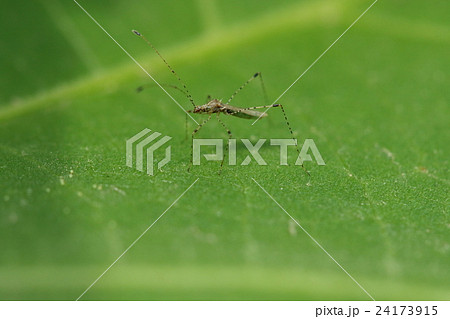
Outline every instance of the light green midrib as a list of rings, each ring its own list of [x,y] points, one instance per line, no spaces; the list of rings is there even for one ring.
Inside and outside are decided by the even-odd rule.
[[[211,294],[230,291],[252,291],[261,294],[275,297],[279,294],[288,295],[320,295],[326,298],[350,298],[366,300],[368,296],[343,273],[335,272],[319,272],[298,268],[267,268],[246,266],[202,265],[182,265],[178,266],[168,265],[136,264],[118,264],[86,294],[85,299],[104,295],[106,291],[131,289],[135,291],[144,291],[148,290],[188,294],[191,289],[210,291]],[[83,290],[102,269],[101,265],[81,266],[73,266],[42,265],[34,266],[0,267],[0,296],[11,290],[17,290],[40,293],[41,289],[47,291],[51,288],[53,292],[66,295],[72,291]],[[410,299],[447,299],[450,295],[450,291],[442,286],[438,287],[427,284],[407,283],[403,281],[386,278],[372,278],[357,276],[360,283],[378,299],[382,300],[391,299],[405,300]]]
[[[231,48],[248,41],[263,37],[269,33],[276,33],[294,27],[304,26],[309,27],[322,25],[324,20],[328,18],[331,11],[335,16],[333,23],[346,24],[359,14],[354,9],[356,1],[350,0],[338,2],[326,0],[318,2],[297,5],[264,15],[255,19],[239,23],[225,29],[206,33],[188,42],[173,47],[165,51],[168,61],[184,60],[184,62],[207,56],[217,51]],[[48,91],[42,92],[28,98],[0,107],[0,121],[46,106],[51,102],[70,98],[81,93],[86,93],[100,89],[106,89],[141,75],[143,71],[131,61],[101,73],[96,73],[84,78],[58,86]],[[366,21],[363,25],[360,21],[357,26],[379,32],[388,32],[395,36],[400,36],[445,42],[450,42],[450,30],[446,27],[413,23],[405,20],[400,20],[394,17],[386,18],[380,21],[380,17],[370,18],[369,13],[362,18]],[[154,65],[159,58],[152,53],[143,57],[138,57],[137,61],[145,61],[144,65]],[[400,30],[392,31],[396,28],[386,28],[384,23],[388,21],[398,25]],[[161,67],[147,69],[152,75]],[[118,54],[123,54],[119,48],[117,48]]]

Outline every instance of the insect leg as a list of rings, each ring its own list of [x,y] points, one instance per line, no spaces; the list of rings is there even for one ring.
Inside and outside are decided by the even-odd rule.
[[[268,98],[267,93],[263,79],[262,75],[263,74],[259,73],[260,83],[261,81],[261,86],[263,93],[265,101],[264,99],[265,104],[266,103],[269,103],[269,99]]]
[[[230,139],[232,138],[232,134],[231,131],[230,131],[219,117],[220,113],[217,113],[217,118],[218,122],[222,125],[227,132],[228,136],[228,140],[226,144],[225,152],[223,157],[219,171],[219,175],[221,172],[223,167],[224,161],[226,154],[228,154],[229,144]]]
[[[188,136],[188,113],[186,113],[185,116],[185,140],[187,140]]]
[[[192,133],[191,144],[191,150],[190,163],[188,167],[188,172],[189,172],[193,163],[193,142],[194,136],[202,127],[204,125],[211,119],[212,115],[209,115],[207,119],[202,122]]]
[[[264,108],[280,107],[280,108],[282,111],[285,121],[287,125],[292,138],[295,142],[296,149],[299,156],[300,156],[300,151],[298,147],[297,141],[294,137],[293,131],[290,124],[285,111],[282,105],[280,104],[273,104],[271,105],[263,106],[259,106],[251,107],[243,109],[244,110],[250,110]],[[301,165],[304,171],[310,176],[309,172],[307,170],[302,163]]]
[[[244,88],[252,81],[257,77],[261,75],[261,73],[259,72],[257,72],[248,80],[235,91],[228,100],[227,103],[228,104],[232,101],[235,96]]]
[[[281,107],[283,107],[279,104],[272,104],[272,105],[256,106],[252,107],[244,108],[244,110],[251,110],[263,108]]]
[[[250,107],[246,108],[240,108],[226,113],[228,114],[235,115],[235,116],[240,113],[248,114],[246,112],[246,111],[251,110],[265,108],[279,107],[282,105],[278,104],[274,104],[270,105],[267,105]],[[256,115],[250,115],[256,117],[258,116]],[[260,114],[259,111],[258,114]],[[266,115],[265,113],[264,115]],[[261,116],[263,116],[262,114]]]
[[[277,105],[281,108],[281,109],[284,116],[285,121],[291,134],[292,138],[295,142],[295,146],[298,154],[300,157],[300,151],[298,147],[297,139],[294,138],[294,135],[291,127],[289,122],[285,111],[282,105],[280,104]],[[303,164],[302,162],[301,166],[302,168],[309,177],[310,175],[310,174]]]

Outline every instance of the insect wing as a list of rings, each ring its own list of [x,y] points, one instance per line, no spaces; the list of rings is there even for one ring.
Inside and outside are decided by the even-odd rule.
[[[268,116],[267,115],[267,113],[263,113],[258,111],[244,109],[242,108],[233,107],[232,106],[231,111],[229,114],[240,118],[249,119],[259,118],[262,114],[262,117]]]

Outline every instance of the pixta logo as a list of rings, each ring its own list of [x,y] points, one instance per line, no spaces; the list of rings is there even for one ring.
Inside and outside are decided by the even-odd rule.
[[[226,143],[221,139],[193,139],[191,164],[196,165],[201,165],[202,159],[208,161],[223,161],[227,157],[229,166],[239,165],[244,166],[248,165],[253,161],[258,165],[267,165],[266,161],[259,152],[261,148],[267,141],[266,139],[260,139],[253,143],[247,139],[235,140],[237,139],[229,139]],[[146,128],[126,141],[126,165],[129,167],[134,167],[141,172],[145,172],[149,175],[153,176],[155,172],[155,166],[159,170],[171,161],[171,145],[165,147],[165,157],[161,159],[155,158],[155,151],[167,143],[172,137],[164,136],[158,132],[154,132]],[[300,149],[296,139],[270,139],[269,144],[279,151],[279,165],[288,165],[288,148],[297,149],[297,157],[295,165],[303,165],[304,162],[311,162],[315,161],[318,165],[326,165],[313,139],[306,139]],[[243,161],[238,163],[237,158],[237,149],[246,152],[246,156]],[[215,150],[214,153],[202,153],[202,147]],[[239,140],[245,147],[236,147]]]
[[[131,168],[135,163],[136,169],[142,172],[144,171],[144,151],[146,151],[146,163],[145,167],[147,175],[154,175],[154,152],[166,143],[172,138],[168,136],[164,136],[158,140],[157,140],[162,134],[158,132],[154,132],[150,134],[151,130],[146,128],[126,141],[126,165]],[[170,161],[171,157],[171,147],[170,145],[165,148],[165,158],[157,162],[157,168],[160,169]]]

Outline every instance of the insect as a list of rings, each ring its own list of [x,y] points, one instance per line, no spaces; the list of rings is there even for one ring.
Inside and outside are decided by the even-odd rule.
[[[180,91],[186,96],[193,106],[193,110],[187,110],[186,112],[200,114],[205,114],[209,116],[192,132],[191,139],[191,154],[190,163],[188,167],[188,172],[192,165],[193,140],[196,133],[215,115],[217,120],[226,131],[230,140],[232,138],[232,134],[225,124],[220,118],[221,114],[234,116],[245,119],[257,119],[268,116],[268,114],[264,112],[256,111],[256,109],[279,108],[282,110],[284,118],[291,135],[295,142],[296,149],[299,155],[300,153],[296,140],[284,109],[281,104],[273,104],[243,108],[235,106],[230,104],[234,97],[252,81],[256,78],[260,79],[264,94],[267,97],[263,80],[260,72],[255,73],[253,76],[237,89],[225,103],[218,99],[212,99],[208,95],[208,103],[201,105],[197,105],[194,101],[187,87],[178,75],[160,53],[146,37],[136,30],[132,30],[133,33],[143,39],[158,55],[178,80],[183,87],[183,89],[171,84],[163,85],[171,87]],[[224,161],[223,157],[218,174],[220,174]],[[138,93],[143,90],[144,86],[142,86],[137,89]],[[309,173],[302,164],[303,169],[309,176]],[[186,126],[187,124],[187,113],[186,114]],[[228,151],[228,142],[226,145]]]

